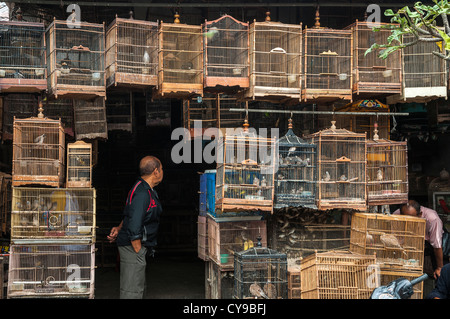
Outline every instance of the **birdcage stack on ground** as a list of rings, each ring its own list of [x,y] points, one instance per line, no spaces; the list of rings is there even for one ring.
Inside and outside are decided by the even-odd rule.
[[[219,265],[212,261],[205,261],[205,299],[233,299],[234,279],[234,269],[225,269]]]
[[[229,15],[226,14],[215,20],[211,21],[206,20],[202,26],[204,51],[204,89],[218,89],[223,90],[229,88],[243,89],[248,88],[249,84],[248,72],[249,66],[249,27],[248,23],[241,22]]]
[[[93,298],[94,294],[95,261],[95,248],[93,244],[89,245],[82,244],[78,245],[52,244],[42,245],[13,245],[10,250],[8,280],[8,298]]]
[[[234,265],[234,260],[237,252],[245,250],[255,246],[258,236],[261,236],[261,241],[263,245],[267,246],[267,237],[266,220],[261,220],[261,216],[252,218],[246,217],[214,218],[210,215],[207,222],[208,228],[207,232],[208,236],[208,258],[225,269],[233,269]]]
[[[107,125],[108,131],[117,130],[121,130],[125,131],[132,132],[133,128],[133,96],[132,92],[128,92],[124,93],[120,92],[110,92],[105,102]]]
[[[371,97],[384,95],[401,94],[401,82],[402,78],[401,55],[402,50],[398,50],[389,55],[386,59],[382,59],[378,56],[381,49],[374,50],[366,55],[366,51],[374,44],[384,44],[388,42],[387,38],[391,35],[391,30],[387,27],[391,25],[386,23],[378,23],[356,20],[356,22],[345,28],[353,32],[353,93],[359,96],[369,96]],[[377,31],[373,31],[372,27],[378,27],[383,26]]]
[[[9,174],[0,171],[0,237],[10,232],[11,224],[11,211],[12,189],[12,176]]]
[[[177,16],[174,23],[160,22],[158,37],[159,41],[158,68],[158,85],[156,95],[166,97],[174,97],[178,98],[193,95],[203,95],[203,46],[202,27],[194,25],[181,24]]]
[[[197,250],[198,256],[201,260],[206,261],[208,260],[208,236],[207,232],[208,228],[207,222],[208,220],[207,216],[203,216],[199,215],[198,217],[197,226]]]
[[[46,54],[47,64],[47,84],[49,95],[58,98],[80,98],[91,99],[99,96],[106,97],[105,72],[105,43],[104,24],[99,24],[83,22],[71,22],[54,20],[49,26],[46,31],[46,46],[47,50]]]
[[[288,266],[288,299],[301,299],[301,270],[300,265],[292,266]]]
[[[249,89],[244,93],[245,97],[255,99],[280,100],[293,100],[300,101],[301,97],[301,72],[302,68],[301,64],[302,56],[302,25],[285,24],[278,22],[270,21],[269,12],[267,14],[266,21],[260,22],[254,21],[250,26],[250,77],[249,75],[250,85]]]
[[[245,121],[243,130],[237,130],[233,133],[229,132],[219,139],[217,151],[216,198],[216,213],[220,213],[230,211],[234,212],[245,211],[251,211],[272,212],[273,208],[274,192],[274,178],[276,159],[276,142],[275,137],[265,137],[257,135],[253,130],[248,130],[248,123]]]
[[[425,236],[425,229],[426,223],[424,219],[416,217],[404,215],[392,215],[361,213],[352,214],[351,226],[350,251],[356,253],[369,255],[375,254],[381,270],[395,270],[419,272],[423,271]]]
[[[341,208],[360,210],[365,211],[366,205],[366,134],[355,133],[344,129],[337,129],[333,120],[331,128],[319,131],[306,137],[306,141],[317,146],[317,208],[321,210]]]
[[[134,89],[150,87],[157,85],[158,67],[158,22],[140,20],[120,18],[116,16],[115,20],[110,24],[106,33],[106,48],[105,52],[106,66],[106,79],[107,87],[118,86],[124,86]]]
[[[264,245],[258,240],[254,247],[243,251],[236,252],[234,260],[234,276],[235,280],[233,298],[238,299],[288,299],[288,271],[286,254],[281,253]]]
[[[278,169],[275,175],[275,193],[274,208],[294,206],[306,206],[315,208],[316,196],[316,145],[307,143],[302,139],[295,135],[293,130],[292,119],[289,119],[288,132],[278,140]]]
[[[81,140],[71,143],[67,143],[67,163],[66,186],[67,188],[78,187],[89,188],[92,184],[92,144]]]
[[[369,299],[374,288],[377,287],[376,282],[378,274],[378,270],[376,266],[376,259],[374,255],[365,255],[342,251],[327,251],[329,252],[315,253],[302,260],[301,265],[301,299]]]
[[[3,121],[2,126],[2,140],[12,140],[13,136],[13,126],[14,118],[20,119],[25,118],[35,117],[37,115],[38,105],[38,97],[33,94],[22,94],[12,93],[10,94],[6,94],[1,97],[3,100],[3,116],[0,121]]]
[[[340,30],[320,27],[318,20],[318,11],[316,14],[316,24],[313,28],[304,28],[302,37],[303,47],[302,51],[303,57],[303,61],[302,102],[329,102],[339,100],[352,100],[352,34],[350,30]]]
[[[38,117],[34,117],[23,119],[14,119],[13,130],[13,149],[12,186],[22,186],[38,184],[54,187],[58,187],[62,186],[64,182],[65,166],[65,135],[60,119],[56,120],[47,118],[46,119],[40,110]]]
[[[103,139],[108,139],[108,132],[106,114],[105,98],[99,97],[92,100],[74,100],[73,110],[74,108],[74,118],[75,136],[77,140],[86,139],[94,139],[98,138]]]
[[[0,90],[3,92],[41,92],[47,89],[46,73],[45,38],[45,28],[43,23],[19,21],[0,21]]]
[[[386,139],[378,139],[377,132],[375,128],[375,134],[373,139],[367,139],[367,201],[368,205],[389,205],[406,203],[408,200],[408,176],[407,141],[394,141]]]

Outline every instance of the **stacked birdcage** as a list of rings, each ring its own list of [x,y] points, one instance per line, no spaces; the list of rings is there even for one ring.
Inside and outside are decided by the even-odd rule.
[[[177,14],[174,23],[166,23],[161,20],[158,33],[159,45],[158,64],[158,83],[156,95],[166,97],[184,97],[192,95],[203,95],[203,43],[202,30],[201,26],[181,24]]]
[[[270,21],[269,11],[265,22],[258,22],[254,21],[250,26],[250,87],[245,93],[245,97],[252,98],[279,100],[291,99],[299,101],[301,98],[301,80],[302,36],[302,25],[293,25]]]
[[[217,95],[212,93],[205,93],[203,97],[201,96],[189,98],[183,100],[183,120],[184,128],[189,131],[189,137],[193,139],[198,138],[203,139],[203,135],[207,129],[213,128],[217,128],[218,120],[218,114]]]
[[[47,57],[47,85],[50,96],[66,98],[77,98],[92,99],[99,96],[106,97],[105,72],[105,43],[104,24],[100,24],[72,21],[61,21],[55,19],[46,30]]]
[[[288,299],[288,276],[287,259],[286,254],[280,253],[263,245],[258,236],[255,246],[246,250],[235,253],[234,264],[234,273],[235,281],[233,298],[240,299]]]
[[[0,21],[0,90],[3,92],[40,92],[46,90],[47,86],[46,77],[45,36],[44,38],[45,30],[43,23],[19,21]]]
[[[3,115],[2,120],[0,117],[0,121],[2,121],[2,140],[11,140],[13,137],[13,126],[14,118],[20,119],[25,118],[35,117],[38,112],[37,112],[39,100],[37,96],[33,94],[26,94],[12,93],[10,94],[6,94],[1,97],[3,101]]]
[[[133,96],[132,92],[128,92],[124,93],[120,92],[112,92],[108,94],[108,97],[105,102],[105,106],[107,123],[107,127],[108,131],[117,130],[121,130],[125,131],[132,132],[133,128]]]
[[[132,88],[142,88],[156,86],[158,73],[158,23],[148,21],[129,19],[120,18],[116,16],[115,20],[111,23],[106,33],[106,51],[105,55],[106,63],[106,82],[108,87],[113,86],[126,86]]]
[[[146,126],[155,127],[171,127],[171,99],[159,99],[153,100],[151,94],[146,94],[145,107],[146,105]]]
[[[208,261],[208,236],[207,232],[208,228],[207,222],[208,220],[207,216],[198,215],[197,226],[197,248],[198,258],[204,261]]]
[[[10,232],[11,224],[11,213],[10,215],[11,210],[12,190],[12,176],[6,173],[0,172],[0,237]]]
[[[321,253],[315,253],[302,260],[301,265],[301,299],[369,299],[374,288],[377,287],[377,278],[376,258],[374,255],[367,255],[341,251],[329,251]]]
[[[67,143],[67,164],[66,187],[83,187],[90,188],[92,184],[92,168],[93,164],[92,157],[92,144],[81,140],[71,143]]]
[[[205,299],[233,299],[234,279],[234,269],[225,269],[219,265],[212,261],[207,261],[205,264]]]
[[[274,208],[294,206],[307,206],[315,208],[316,194],[316,145],[307,143],[302,139],[295,135],[293,130],[292,119],[289,119],[288,132],[278,140],[278,151],[279,155],[278,162],[278,169],[275,175],[275,193]]]
[[[73,106],[73,99],[47,99],[45,105],[46,115],[50,118],[60,118],[64,128],[65,133],[70,136],[74,136],[74,129]]]
[[[301,299],[301,272],[300,265],[294,266],[289,266],[289,263],[288,265],[288,299]]]
[[[108,132],[106,114],[105,98],[99,97],[92,100],[74,100],[73,111],[74,109],[74,118],[75,136],[77,140],[86,139],[94,139],[98,138],[103,139],[108,139]]]
[[[312,134],[304,139],[310,143],[317,145],[317,208],[323,210],[341,208],[360,210],[364,211],[366,207],[366,134],[355,133],[344,129],[337,129],[335,125],[335,121],[332,121],[332,127]]]
[[[249,44],[248,23],[241,22],[228,15],[225,15],[213,21],[205,21],[202,27],[204,36],[204,88],[229,87],[236,87],[240,89],[248,88],[249,84],[248,72],[249,64]]]

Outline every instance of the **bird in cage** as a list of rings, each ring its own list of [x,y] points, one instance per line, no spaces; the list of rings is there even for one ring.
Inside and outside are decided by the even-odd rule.
[[[265,177],[263,176],[262,180],[261,181],[261,187],[266,187],[267,186],[267,182]]]
[[[347,181],[347,178],[344,174],[340,176],[340,181]]]
[[[277,293],[276,288],[274,284],[270,282],[270,278],[267,283],[264,285],[263,290],[265,294],[266,294],[269,299],[274,299],[277,297]]]
[[[264,290],[256,283],[254,283],[250,285],[249,290],[251,294],[252,295],[257,298],[261,298],[268,299],[268,297],[264,292]]]
[[[46,136],[45,132],[44,134],[43,134],[39,136],[34,139],[34,143],[39,144],[39,145],[43,144]]]
[[[374,239],[372,235],[367,232],[366,233],[366,243],[370,245],[372,245],[374,243]]]
[[[39,200],[35,199],[33,202],[31,209],[32,210],[34,211],[38,211],[39,209]]]
[[[194,67],[192,62],[187,62],[181,65],[181,69],[188,70],[194,69],[192,68]]]
[[[261,185],[260,184],[259,178],[255,177],[254,177],[253,181],[253,185],[257,186]]]
[[[14,78],[18,78],[21,79],[25,78],[25,77],[18,69],[15,73],[14,71]]]
[[[211,27],[208,31],[203,33],[203,35],[207,38],[211,40],[212,39],[217,35],[218,35],[219,31],[217,27]]]
[[[295,153],[296,147],[290,147],[288,152],[287,157],[289,157],[294,151]]]
[[[150,63],[150,56],[147,51],[145,51],[143,57],[143,62],[146,64]]]
[[[402,252],[406,255],[407,255],[400,243],[397,237],[391,234],[387,234],[383,233],[380,237],[381,242],[384,244],[385,248],[394,248],[402,250]]]
[[[330,181],[330,177],[331,178],[329,173],[327,170],[325,173],[325,178],[324,176],[323,181],[327,181],[326,182]]]
[[[382,181],[383,179],[383,174],[381,169],[378,169],[377,174],[377,179],[378,181]]]

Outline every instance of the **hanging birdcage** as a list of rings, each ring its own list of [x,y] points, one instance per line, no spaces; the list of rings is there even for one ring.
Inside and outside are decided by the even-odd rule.
[[[146,94],[145,100],[146,114],[146,126],[151,127],[171,127],[171,99],[159,99],[153,100],[151,94]]]
[[[258,242],[255,246],[246,250],[235,253],[234,264],[234,273],[235,281],[233,298],[238,299],[288,299],[288,278],[287,259],[286,254],[280,253],[275,250],[263,246],[259,236]]]
[[[8,298],[94,298],[95,249],[94,245],[44,244],[46,245],[11,245],[10,250],[8,280]]]
[[[86,139],[93,139],[97,138],[106,139],[108,138],[108,134],[105,102],[105,98],[99,97],[92,100],[74,100],[73,110],[74,108],[74,119],[75,135],[77,140]]]
[[[350,30],[340,30],[320,27],[319,19],[317,10],[316,15],[316,25],[312,28],[305,28],[303,31],[303,68],[304,79],[302,82],[302,102],[327,102],[339,100],[352,100],[352,34]]]
[[[47,85],[50,96],[65,98],[80,98],[91,99],[99,96],[106,97],[105,72],[105,45],[104,24],[99,24],[83,22],[75,22],[61,21],[55,19],[49,26],[46,31],[47,57]]]
[[[30,93],[43,91],[47,89],[46,73],[45,40],[45,29],[43,23],[19,21],[0,21],[0,90],[3,92],[26,92]]]
[[[278,140],[278,151],[279,155],[278,162],[278,170],[275,176],[275,198],[274,207],[277,208],[293,206],[304,206],[316,208],[316,145],[307,143],[302,139],[295,135],[293,130],[292,119],[289,120],[288,132]]]
[[[249,84],[248,72],[249,62],[249,44],[248,23],[241,22],[228,15],[225,15],[213,21],[205,21],[202,27],[204,38],[204,87],[207,88],[225,87],[248,88]]]
[[[125,131],[132,132],[133,128],[133,96],[132,92],[121,93],[117,92],[108,93],[108,97],[105,102],[106,114],[108,131],[117,130],[121,130]]]
[[[290,99],[300,101],[301,97],[301,88],[302,32],[302,25],[285,24],[271,21],[267,11],[266,21],[262,22],[256,22],[256,19],[250,26],[250,87],[245,93],[245,97],[252,98],[276,100],[283,100]]]
[[[67,143],[67,164],[66,187],[70,188],[73,187],[84,187],[89,188],[92,184],[92,144],[81,140],[73,143]]]
[[[161,20],[158,33],[159,43],[159,50],[158,61],[159,65],[158,72],[158,85],[156,95],[166,97],[174,97],[179,98],[194,95],[203,95],[203,43],[201,26],[181,24],[178,19],[177,15],[174,23],[166,23]]]
[[[106,63],[106,82],[108,87],[113,86],[124,86],[132,88],[143,88],[157,85],[158,67],[158,22],[153,22],[141,20],[135,20],[131,17],[128,19],[120,18],[116,16],[115,20],[110,25],[106,33],[106,51],[105,55]]]
[[[345,29],[353,31],[353,92],[357,95],[366,95],[371,96],[401,94],[402,70],[402,60],[401,55],[402,50],[398,50],[390,54],[385,60],[378,57],[381,49],[365,54],[366,52],[374,43],[381,44],[387,43],[387,39],[391,34],[391,30],[387,28],[381,28],[377,31],[372,31],[372,27],[389,26],[393,24],[357,21]]]
[[[38,106],[39,100],[37,96],[33,94],[24,94],[10,93],[12,94],[7,94],[2,97],[3,101],[3,117],[0,121],[3,120],[2,127],[2,140],[11,140],[13,137],[13,126],[14,118],[18,119],[34,117],[38,114]]]
[[[366,210],[366,134],[355,133],[344,129],[337,129],[333,120],[331,128],[314,133],[305,138],[307,142],[317,145],[317,208],[323,210],[338,208],[343,208],[359,210]]]

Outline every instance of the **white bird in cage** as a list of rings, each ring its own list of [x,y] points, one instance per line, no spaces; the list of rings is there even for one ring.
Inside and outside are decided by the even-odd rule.
[[[296,147],[293,147],[289,148],[289,150],[287,156],[290,156],[296,149]]]
[[[346,181],[347,179],[347,177],[345,175],[341,175],[340,177],[340,181]]]
[[[150,63],[150,57],[147,51],[145,51],[143,58],[143,62],[146,64]]]
[[[35,199],[33,202],[32,209],[34,211],[38,211],[39,209],[39,200]]]
[[[327,182],[330,181],[330,177],[331,178],[329,173],[327,170],[325,173],[325,176],[323,180]]]
[[[261,183],[262,188],[263,187],[266,187],[267,186],[267,182],[265,177],[263,176]]]
[[[381,169],[378,169],[377,174],[377,180],[379,181],[383,180],[383,174]]]
[[[254,177],[253,181],[253,185],[258,186],[260,185],[260,182],[258,178],[256,177]]]
[[[366,243],[370,245],[372,245],[374,243],[374,239],[372,235],[367,232],[366,233]]]
[[[252,295],[257,298],[261,298],[268,299],[268,297],[264,292],[262,288],[256,283],[255,283],[251,285],[250,286],[249,290]]]
[[[46,136],[46,134],[45,133],[35,138],[34,141],[37,144],[43,144]]]

